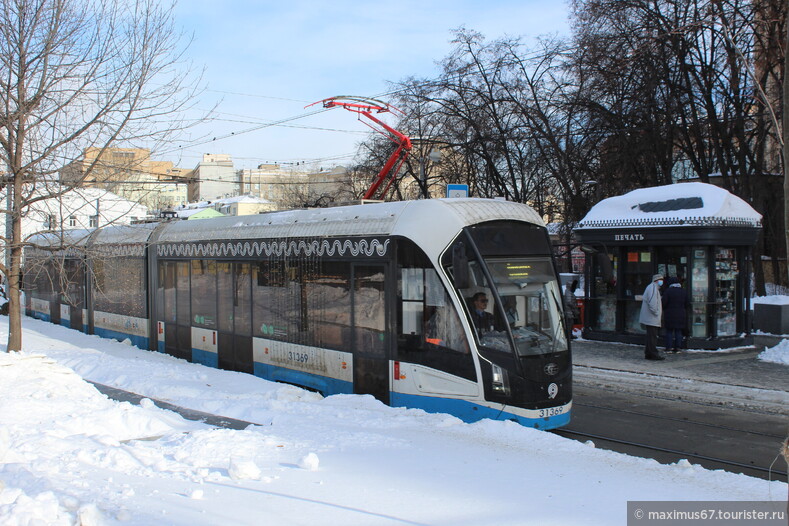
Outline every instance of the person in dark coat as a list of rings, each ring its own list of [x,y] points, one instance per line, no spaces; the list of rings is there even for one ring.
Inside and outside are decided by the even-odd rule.
[[[687,310],[689,307],[689,298],[687,292],[682,288],[681,284],[677,278],[671,277],[668,281],[668,286],[662,296],[662,301],[664,320],[666,352],[679,353],[682,342],[683,334],[686,327],[687,321]]]
[[[492,314],[486,311],[488,304],[488,299],[486,294],[482,292],[477,292],[472,298],[472,306],[471,317],[480,336],[485,333],[494,330],[494,318]]]

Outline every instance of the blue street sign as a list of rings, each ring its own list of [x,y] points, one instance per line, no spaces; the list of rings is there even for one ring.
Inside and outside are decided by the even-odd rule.
[[[447,184],[446,195],[449,198],[464,198],[468,197],[468,193],[469,189],[467,184]]]

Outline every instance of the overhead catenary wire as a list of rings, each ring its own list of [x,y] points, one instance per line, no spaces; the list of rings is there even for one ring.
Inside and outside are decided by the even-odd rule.
[[[313,111],[306,112],[274,121],[264,122],[248,128],[212,137],[211,139],[199,140],[187,143],[174,149],[159,152],[163,155],[178,152],[182,152],[185,148],[189,148],[213,143],[225,139],[235,137],[265,128],[285,125],[286,123],[312,116],[329,110],[331,108],[319,108]],[[278,100],[284,100],[298,102],[306,102],[301,100],[287,98],[227,91],[209,90],[221,93]],[[448,77],[447,76],[422,81],[418,85],[430,86],[438,84],[452,78],[461,78],[462,74],[458,74]],[[385,98],[410,89],[414,86],[410,86],[384,92],[378,95],[375,95],[371,98]],[[532,56],[523,57],[523,60],[537,59],[543,57],[548,57],[548,52],[536,53]],[[366,132],[348,131],[351,133],[364,133]]]
[[[452,74],[440,75],[434,78],[422,79],[408,85],[401,83],[399,87],[372,96],[385,99],[415,89],[437,86],[475,74],[497,64],[492,63],[486,64],[482,63],[476,65],[473,71],[460,72]],[[194,147],[217,142],[225,139],[239,136],[273,126],[287,126],[286,123],[305,118],[327,110],[325,107],[312,112],[307,112],[274,121],[266,122],[247,128],[206,139],[184,144],[173,150],[169,150],[161,153],[184,152],[186,148]],[[549,49],[541,50],[521,55],[512,54],[512,63],[535,60],[542,60],[555,56],[568,56],[581,50],[580,44],[565,44]],[[291,98],[231,91],[209,90],[214,92],[249,97],[298,102],[302,103],[307,101]],[[604,134],[636,132],[656,129],[654,124],[644,123],[644,125],[604,130]],[[567,138],[589,135],[586,131],[552,133],[551,137],[563,137]],[[302,128],[345,133],[367,133],[358,131],[304,126]],[[526,137],[519,137],[519,140],[527,139],[536,140],[542,136],[533,135]],[[210,119],[219,122],[235,122],[229,119]],[[727,121],[711,115],[707,120]],[[666,123],[662,126],[675,126],[675,123]],[[290,127],[300,127],[291,124]],[[249,121],[238,121],[244,123]]]

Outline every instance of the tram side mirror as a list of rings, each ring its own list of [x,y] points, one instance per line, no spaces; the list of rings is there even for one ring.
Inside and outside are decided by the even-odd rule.
[[[464,289],[469,287],[470,283],[468,259],[463,242],[456,242],[452,249],[452,270],[455,286],[457,289]]]

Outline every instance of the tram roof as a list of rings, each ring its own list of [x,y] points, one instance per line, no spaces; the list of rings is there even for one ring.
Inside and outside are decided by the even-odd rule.
[[[469,198],[453,198],[366,204],[327,208],[273,212],[255,215],[223,217],[191,221],[169,222],[162,230],[157,242],[175,242],[220,239],[234,239],[343,236],[402,235],[412,238],[430,230],[435,231],[445,229],[455,234],[460,228],[481,222],[497,220],[520,220],[544,226],[544,222],[532,208],[523,204],[500,200]]]
[[[94,229],[76,229],[53,232],[44,232],[31,236],[27,241],[33,245],[25,249],[26,253],[31,254],[39,253],[40,255],[51,256],[77,256],[84,251]]]
[[[75,229],[71,230],[65,230],[54,232],[43,232],[32,236],[28,241],[36,245],[44,247],[56,247],[60,246],[67,247],[82,247],[86,245],[94,229]]]
[[[152,231],[157,225],[156,223],[148,223],[137,225],[116,225],[111,228],[102,228],[97,231],[91,244],[133,244],[146,243]]]

